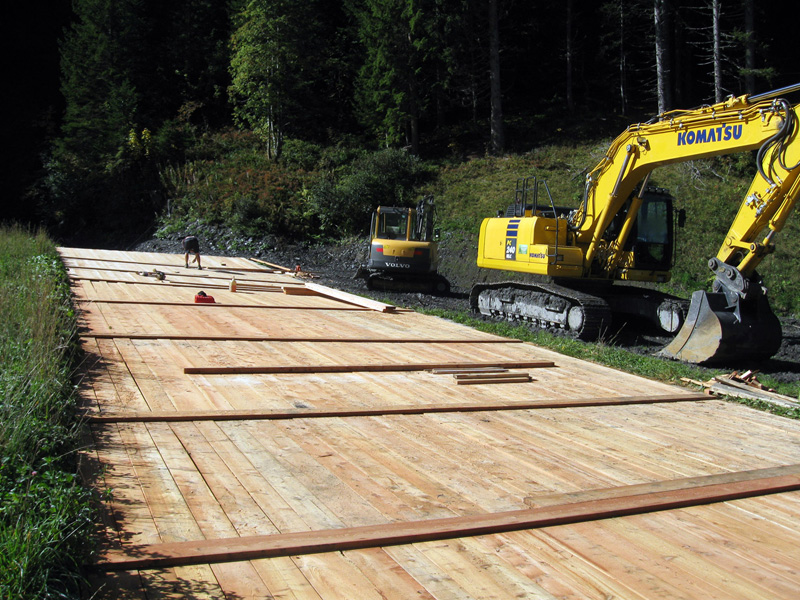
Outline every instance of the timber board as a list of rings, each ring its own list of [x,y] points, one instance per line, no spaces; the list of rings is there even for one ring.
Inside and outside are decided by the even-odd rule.
[[[246,272],[264,291],[235,292],[213,289],[220,303],[264,306],[262,311],[237,306],[187,307],[196,290],[182,281],[114,283],[120,273],[151,270],[159,264],[184,272],[182,255],[62,249],[78,277],[93,269],[92,280],[74,279],[73,289],[82,321],[87,373],[80,390],[82,406],[91,414],[369,409],[377,414],[272,420],[93,423],[99,488],[115,490],[108,505],[104,550],[134,556],[134,547],[169,548],[160,544],[299,534],[447,518],[472,518],[548,506],[569,499],[586,502],[631,486],[800,464],[800,423],[716,400],[696,401],[688,392],[525,344],[496,343],[494,337],[443,320],[398,310],[395,314],[339,309],[347,304],[321,296],[287,295],[266,290],[267,286],[303,285],[289,274]],[[92,576],[95,585],[123,586],[101,597],[358,598],[794,598],[800,582],[799,492],[785,492],[637,515],[474,536],[281,557],[187,565]],[[418,371],[186,374],[183,369],[278,366],[403,365],[529,361],[553,361],[554,367],[523,370],[533,382],[458,386],[452,375]],[[687,402],[492,410],[492,406],[588,398],[607,399],[687,393]],[[379,414],[382,408],[415,406],[485,406],[480,411]],[[253,261],[203,256],[204,267],[257,269]],[[320,341],[320,339],[416,339],[410,343]],[[290,341],[242,341],[235,338],[255,333]],[[179,334],[221,336],[217,339],[166,339]]]

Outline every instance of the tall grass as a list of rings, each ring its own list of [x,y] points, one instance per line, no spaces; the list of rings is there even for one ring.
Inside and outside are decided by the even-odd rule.
[[[75,316],[70,305],[67,278],[52,242],[42,233],[32,234],[16,226],[0,227],[0,394],[0,595],[1,599],[78,597],[80,566],[88,555],[87,542],[92,525],[89,493],[78,483],[76,450],[80,437],[80,428],[75,409],[76,396],[72,380],[77,354]]]

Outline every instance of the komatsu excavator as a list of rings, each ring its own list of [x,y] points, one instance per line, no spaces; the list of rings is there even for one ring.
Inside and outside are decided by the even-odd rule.
[[[762,359],[772,356],[781,345],[781,324],[770,308],[764,286],[756,270],[763,258],[774,251],[776,234],[784,227],[800,192],[800,140],[798,136],[798,109],[782,97],[800,89],[800,84],[764,94],[733,97],[716,104],[693,109],[666,112],[647,123],[633,125],[615,139],[601,162],[587,174],[581,202],[575,209],[558,208],[553,201],[539,202],[540,182],[519,184],[516,198],[506,215],[485,219],[481,224],[477,263],[479,267],[547,276],[553,283],[515,282],[476,284],[469,295],[473,309],[490,316],[531,322],[537,325],[562,327],[583,339],[595,339],[609,322],[613,311],[647,317],[676,338],[661,351],[661,355],[704,365],[743,358]],[[716,256],[708,261],[714,280],[711,292],[695,291],[686,312],[685,302],[626,282],[668,282],[673,256],[674,201],[666,191],[647,186],[650,175],[657,166],[757,149],[755,177]]]
[[[434,227],[434,202],[432,197],[428,196],[421,199],[415,208],[383,206],[377,207],[372,217],[367,261],[359,267],[355,277],[364,278],[369,289],[424,292],[444,294],[450,291],[450,285],[447,279],[438,273],[438,234]]]

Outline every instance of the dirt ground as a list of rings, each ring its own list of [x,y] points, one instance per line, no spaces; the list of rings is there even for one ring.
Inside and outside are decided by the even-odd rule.
[[[354,274],[365,258],[367,243],[366,238],[333,244],[305,244],[291,243],[272,238],[260,239],[234,237],[229,232],[207,231],[200,236],[203,254],[253,257],[290,268],[300,265],[302,270],[313,274],[315,282],[390,303],[411,308],[436,308],[465,311],[469,310],[468,295],[472,284],[478,281],[487,281],[499,275],[475,267],[474,240],[447,238],[440,243],[440,273],[450,281],[451,293],[443,295],[368,290],[363,280],[354,278]],[[744,360],[739,364],[726,365],[725,369],[734,370],[754,369],[784,382],[800,381],[800,318],[782,316],[783,340],[779,351],[772,359],[760,363]],[[669,338],[648,331],[639,324],[620,324],[604,341],[641,354],[653,354],[669,342]],[[132,250],[166,252],[182,252],[180,245],[181,236],[176,235],[172,240],[151,239],[136,246]]]

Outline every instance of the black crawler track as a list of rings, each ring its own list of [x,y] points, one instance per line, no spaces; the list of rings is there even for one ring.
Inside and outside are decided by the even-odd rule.
[[[533,325],[541,327],[556,327],[564,329],[580,340],[596,340],[611,323],[611,311],[607,303],[600,297],[555,284],[544,283],[530,284],[515,282],[502,282],[487,284],[475,284],[470,294],[470,308],[491,317],[529,322]],[[540,308],[546,308],[534,316],[514,309],[533,302]],[[577,328],[570,325],[569,312],[574,309],[582,310],[582,318]],[[486,307],[487,301],[493,297],[498,300],[493,307]],[[507,310],[497,309],[497,304],[510,308]]]

